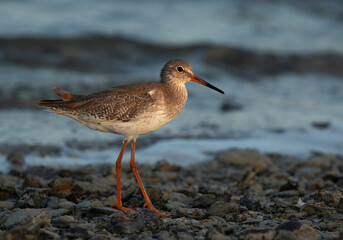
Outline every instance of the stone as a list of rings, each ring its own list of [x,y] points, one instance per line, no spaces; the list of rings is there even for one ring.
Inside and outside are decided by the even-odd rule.
[[[208,216],[208,212],[203,209],[197,208],[184,208],[178,207],[173,215],[175,215],[179,217],[186,217],[199,220],[204,219]]]
[[[278,235],[274,238],[279,240],[283,239],[287,239],[306,240],[319,239],[320,235],[312,228],[297,221],[289,221],[279,225],[276,229]]]
[[[276,229],[276,231],[284,230],[288,231],[292,231],[299,230],[301,228],[302,224],[300,222],[296,221],[287,221],[289,222],[285,222],[279,225]]]
[[[48,189],[42,189],[29,188],[25,189],[17,200],[15,204],[15,208],[40,208],[45,207],[46,203],[47,193],[48,195]]]
[[[241,206],[245,206],[249,210],[257,211],[261,209],[261,205],[258,201],[245,198],[241,198],[239,201],[239,203]]]
[[[214,216],[218,216],[222,217],[230,213],[237,213],[238,211],[238,205],[235,203],[231,203],[220,201],[218,201],[211,205],[211,206],[208,211],[209,215]]]
[[[11,153],[7,156],[7,160],[12,166],[19,167],[23,167],[25,164],[25,159],[23,155],[19,153]]]
[[[34,224],[35,223],[41,224],[50,223],[51,216],[46,209],[32,209],[26,208],[28,209],[19,209],[13,212],[9,217],[5,223],[4,226],[9,229],[15,226],[22,225]]]
[[[240,233],[240,239],[259,240],[270,240],[274,239],[276,232],[271,229],[265,228],[259,229],[261,228],[256,228],[252,229],[249,229],[245,230],[241,235]]]
[[[314,196],[314,197],[316,200],[325,202],[328,206],[332,206],[333,207],[337,205],[343,197],[343,191],[338,189],[320,189]]]
[[[15,203],[14,201],[8,200],[6,201],[0,201],[0,209],[12,209],[14,207]]]
[[[173,192],[169,194],[169,201],[174,202],[178,202],[186,204],[189,203],[190,199],[185,195],[181,193],[175,192]]]
[[[81,217],[94,218],[94,217],[103,216],[108,216],[112,214],[118,210],[112,209],[114,208],[104,207],[89,207],[91,208],[86,208],[81,210]]]
[[[57,233],[49,231],[49,230],[44,229],[40,229],[38,233],[38,240],[58,240],[62,238],[57,234]]]
[[[251,149],[247,150],[229,150],[220,154],[218,158],[219,161],[224,164],[227,164],[240,167],[250,167],[258,174],[265,170],[271,163],[271,159],[265,155],[261,154],[259,151]]]
[[[117,210],[109,216],[111,223],[111,224],[115,224],[121,222],[126,222],[130,221],[130,219],[127,215],[122,212],[118,210]]]
[[[14,187],[10,186],[6,187],[7,186],[0,186],[0,201],[12,199],[16,199],[17,197],[18,196],[16,191]]]
[[[69,178],[56,178],[47,185],[51,188],[53,194],[59,197],[63,197],[69,195],[70,193],[71,195],[72,189],[75,185],[75,181],[73,179]]]
[[[74,217],[69,215],[64,215],[66,216],[59,216],[51,219],[51,224],[55,227],[62,228],[66,228],[74,226],[77,222]]]
[[[193,200],[189,203],[190,206],[194,208],[207,208],[213,204],[215,200],[215,195],[213,194],[202,194],[200,195],[199,195]]]
[[[179,232],[175,235],[177,235],[177,239],[188,240],[193,240],[194,238],[194,236],[189,232]]]
[[[127,200],[136,192],[137,188],[137,186],[132,184],[126,189],[124,189],[126,190],[122,192],[122,201],[126,201]]]
[[[134,221],[136,224],[136,225],[140,231],[150,231],[153,233],[157,233],[163,230],[166,230],[166,226],[164,222],[161,217],[156,214],[152,211],[148,209],[142,209],[139,214],[134,215]]]
[[[135,222],[119,222],[112,226],[111,225],[110,232],[113,233],[118,233],[124,235],[132,235],[137,234],[141,232],[139,228]]]
[[[296,165],[299,167],[317,167],[323,170],[327,169],[336,159],[334,156],[330,155],[322,155],[320,156],[313,156],[307,160],[303,161],[301,161]]]
[[[280,191],[295,190],[297,190],[299,185],[296,181],[289,181],[280,187]]]
[[[61,208],[67,209],[70,210],[74,208],[76,204],[72,202],[68,201],[62,201],[58,203],[58,207]]]
[[[160,188],[156,188],[150,187],[146,189],[146,191],[148,195],[149,196],[151,201],[155,203],[156,202],[167,202],[169,198],[169,195],[167,191],[162,191],[162,189]]]
[[[22,188],[39,188],[43,187],[43,179],[41,177],[32,175],[26,175],[24,181],[22,185]]]

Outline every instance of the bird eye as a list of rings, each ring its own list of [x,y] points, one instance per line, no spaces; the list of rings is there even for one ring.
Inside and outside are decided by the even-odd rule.
[[[178,68],[177,66],[177,71],[179,72],[183,72],[185,70],[183,68],[179,66]]]

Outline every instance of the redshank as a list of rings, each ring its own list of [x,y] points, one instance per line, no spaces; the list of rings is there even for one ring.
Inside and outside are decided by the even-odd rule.
[[[161,81],[135,84],[116,87],[88,95],[80,95],[72,94],[56,87],[53,88],[54,93],[62,98],[58,100],[44,100],[40,101],[39,106],[46,108],[46,110],[67,116],[80,122],[90,128],[98,131],[114,133],[124,136],[124,142],[116,162],[117,200],[111,207],[115,207],[125,213],[131,212],[138,213],[138,211],[123,206],[121,196],[121,179],[120,175],[121,169],[121,161],[128,143],[132,140],[130,166],[138,183],[145,201],[145,206],[159,215],[165,217],[171,216],[158,211],[153,205],[146,192],[136,167],[135,158],[135,143],[139,135],[146,134],[158,129],[176,117],[184,107],[187,101],[188,95],[185,83],[192,81],[199,83],[224,94],[224,92],[193,74],[192,67],[185,61],[176,59],[168,61],[161,71]]]

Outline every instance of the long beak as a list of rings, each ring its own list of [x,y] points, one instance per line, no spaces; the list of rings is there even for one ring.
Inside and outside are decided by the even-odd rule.
[[[207,82],[199,77],[198,77],[195,75],[194,74],[191,78],[191,81],[193,81],[208,87],[221,93],[224,94],[224,92],[216,87]]]

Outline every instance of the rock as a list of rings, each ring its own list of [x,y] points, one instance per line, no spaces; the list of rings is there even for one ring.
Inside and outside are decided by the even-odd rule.
[[[313,215],[320,214],[320,212],[318,208],[315,204],[305,204],[301,209],[302,212],[306,213],[307,216],[311,216]]]
[[[280,191],[295,190],[297,190],[299,185],[297,182],[293,181],[289,181],[280,187]]]
[[[73,216],[66,215],[64,216],[59,216],[52,219],[51,218],[51,223],[54,227],[63,228],[68,228],[74,226],[77,222]]]
[[[92,229],[89,229],[84,227],[78,226],[74,226],[76,227],[68,228],[64,229],[63,234],[69,238],[67,239],[78,239],[76,238],[83,239],[89,239],[96,234],[94,232]]]
[[[114,208],[104,207],[89,207],[91,208],[86,208],[81,210],[81,217],[93,218],[99,216],[108,216],[112,214],[118,210],[112,209]]]
[[[236,102],[233,99],[230,99],[226,100],[227,101],[221,103],[220,109],[222,112],[226,112],[240,110],[244,107],[242,105]]]
[[[208,214],[205,210],[198,208],[180,208],[180,207],[176,209],[175,214],[172,214],[180,217],[186,217],[199,220],[204,219],[208,216]]]
[[[0,201],[12,199],[16,199],[17,198],[17,194],[15,188],[11,186],[5,187],[7,186],[0,186]]]
[[[316,179],[312,179],[307,182],[307,188],[310,190],[316,190],[324,188],[325,184],[325,183],[322,178],[314,178]]]
[[[19,153],[11,153],[7,156],[7,160],[12,166],[13,167],[23,167],[25,164],[25,159],[23,155]]]
[[[240,235],[240,239],[258,240],[263,240],[274,239],[275,235],[275,231],[274,231],[270,229],[265,229],[256,228],[252,229],[248,229],[246,230],[241,234]]]
[[[260,173],[267,168],[267,166],[271,164],[271,159],[265,155],[262,154],[256,150],[229,150],[225,152],[220,154],[218,160],[222,163],[227,165],[227,164],[240,167],[250,167],[258,174]]]
[[[130,219],[127,215],[122,212],[118,210],[117,210],[109,216],[110,220],[113,225],[120,222],[129,222],[130,220]]]
[[[57,233],[49,231],[49,230],[44,229],[40,229],[38,233],[38,239],[41,240],[58,240],[62,238],[57,234]]]
[[[69,210],[61,208],[62,209],[51,209],[47,208],[48,210],[47,209],[48,213],[52,216],[50,217],[55,217],[68,214],[71,213]]]
[[[240,183],[241,188],[246,189],[249,187],[251,187],[254,183],[255,185],[256,179],[256,173],[253,171],[249,169],[247,169],[243,174],[241,178]]]
[[[124,235],[132,235],[137,234],[141,232],[139,228],[135,222],[119,222],[111,227],[110,232],[113,233],[118,233]]]
[[[23,191],[19,198],[16,202],[15,204],[15,208],[38,208],[45,207],[46,203],[47,193],[48,195],[48,189],[43,189],[27,188],[27,189]]]
[[[45,198],[43,202],[44,202],[44,206],[43,204],[44,207],[53,208],[57,208],[59,205],[59,198],[58,198],[54,196],[50,196],[46,198]]]
[[[205,239],[208,240],[226,240],[231,239],[230,237],[219,232],[212,227],[208,228],[208,229],[205,234]]]
[[[49,213],[48,213],[46,209],[18,209],[12,213],[5,223],[4,226],[9,229],[15,226],[24,225],[29,225],[37,223],[41,225],[41,224],[45,224],[50,223],[50,219],[51,217]]]
[[[332,206],[333,207],[337,205],[343,197],[343,191],[338,189],[324,189],[320,190],[313,196],[316,200],[325,202],[328,206]]]
[[[122,192],[122,200],[125,201],[129,199],[136,191],[137,190],[137,186],[132,184],[130,185],[129,186],[129,187]]]
[[[37,176],[30,175],[26,175],[26,176],[22,185],[22,188],[41,188],[43,185],[42,181],[44,180],[41,177]]]
[[[278,235],[274,238],[279,240],[284,239],[293,239],[306,240],[319,239],[320,235],[312,228],[306,225],[304,225],[297,221],[289,221],[279,225],[276,229]]]
[[[312,126],[318,129],[326,129],[330,126],[330,122],[328,121],[324,121],[322,122],[314,122],[313,121]]]
[[[6,201],[0,201],[0,209],[12,209],[14,207],[15,203],[14,201],[8,200]]]
[[[213,194],[203,194],[197,197],[193,200],[191,201],[189,205],[194,208],[207,208],[213,204],[215,200],[215,195]]]
[[[194,236],[189,232],[178,232],[177,235],[177,239],[188,240],[193,240],[194,238]]]
[[[239,201],[239,203],[242,207],[243,206],[247,207],[247,209],[255,211],[259,211],[261,208],[261,204],[257,201],[245,198],[241,198]]]
[[[13,240],[17,239],[24,240],[34,240],[38,239],[39,231],[39,226],[35,226],[33,225],[32,227],[22,226],[15,226],[2,234],[2,237],[0,234],[1,239],[4,240]]]
[[[301,228],[302,224],[300,222],[296,221],[287,221],[289,222],[285,222],[279,225],[276,229],[276,231],[284,230],[287,231],[292,231],[290,232],[297,230],[299,230]]]
[[[176,239],[171,232],[164,230],[165,231],[161,231],[157,236],[159,240],[171,240]]]
[[[340,180],[342,178],[342,174],[340,172],[339,167],[338,169],[337,165],[333,165],[332,167],[323,173],[323,180],[331,180],[332,182],[336,182]]]
[[[295,177],[296,176],[298,178],[312,179],[316,177],[322,172],[321,168],[317,167],[300,167],[296,169]]]
[[[186,204],[189,203],[190,199],[185,195],[181,193],[175,192],[173,192],[169,194],[169,201],[174,202],[178,202]]]
[[[68,201],[61,201],[63,202],[59,202],[58,205],[59,208],[63,208],[69,210],[73,209],[74,208],[76,204],[72,202]]]
[[[164,160],[161,160],[156,163],[154,168],[153,171],[162,172],[168,172],[172,170],[171,167],[171,166],[167,160],[163,159]]]
[[[272,197],[283,198],[289,198],[293,197],[298,196],[300,195],[299,191],[293,190],[286,190],[288,191],[277,192],[272,195]]]
[[[211,205],[211,206],[208,211],[209,215],[214,216],[219,216],[221,217],[227,215],[225,214],[233,213],[237,213],[238,211],[238,205],[234,203],[230,203],[221,201],[218,201]]]
[[[150,187],[146,189],[146,191],[147,193],[150,198],[150,199],[153,203],[158,202],[167,202],[169,198],[169,195],[167,191],[162,191],[162,189],[160,188],[154,188]]]
[[[53,194],[59,197],[63,197],[69,195],[70,193],[71,195],[72,189],[75,185],[75,181],[73,179],[69,178],[56,178],[47,185],[51,188]]]
[[[79,209],[83,208],[98,207],[103,207],[103,204],[98,200],[85,200],[81,202],[77,204],[76,203],[76,208]]]
[[[12,212],[8,210],[4,210],[0,211],[0,226],[3,226],[10,216],[11,216]]]
[[[297,164],[297,167],[317,167],[322,169],[323,170],[324,170],[330,166],[336,159],[334,156],[330,155],[322,155],[320,156],[314,156],[308,159],[309,160],[302,161]]]
[[[134,215],[134,221],[136,224],[136,225],[140,231],[151,231],[152,233],[156,233],[166,229],[166,225],[160,216],[159,216],[150,210],[148,209],[142,209],[139,214]]]

